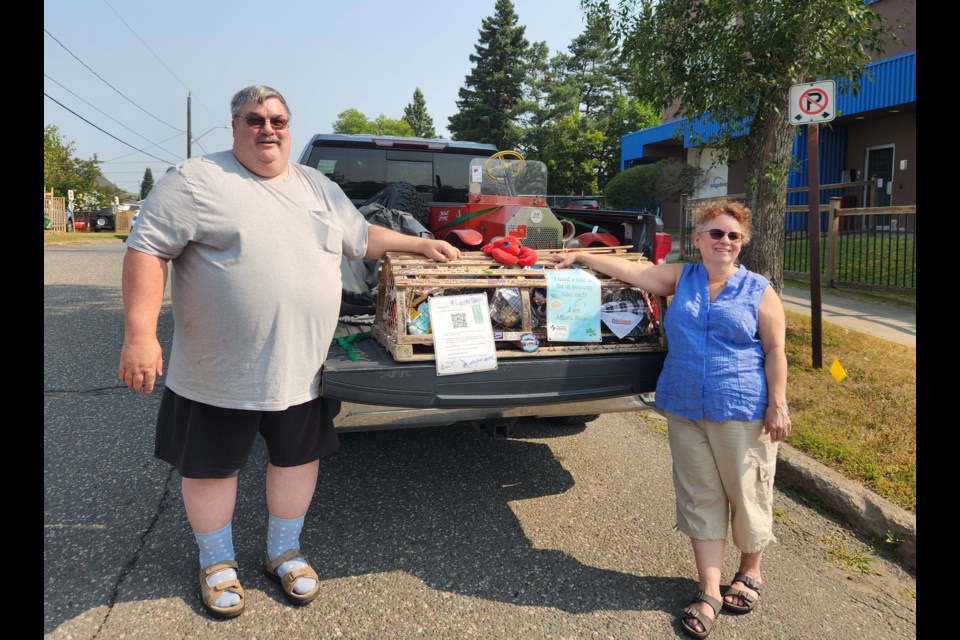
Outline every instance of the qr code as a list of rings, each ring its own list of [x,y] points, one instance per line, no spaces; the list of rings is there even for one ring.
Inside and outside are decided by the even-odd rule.
[[[467,313],[452,313],[451,316],[452,323],[452,327],[455,329],[468,328]]]

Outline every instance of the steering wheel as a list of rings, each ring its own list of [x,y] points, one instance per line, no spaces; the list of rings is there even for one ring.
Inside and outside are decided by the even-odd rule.
[[[510,150],[506,150],[495,153],[488,159],[484,165],[484,171],[486,175],[495,181],[502,183],[522,175],[525,169],[525,161],[522,155],[515,151]],[[494,166],[494,161],[499,161],[498,165]]]

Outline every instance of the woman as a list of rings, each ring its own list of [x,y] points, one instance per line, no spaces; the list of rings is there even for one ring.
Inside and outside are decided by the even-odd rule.
[[[677,529],[691,538],[700,587],[679,620],[684,630],[698,639],[707,637],[721,608],[737,613],[747,613],[757,605],[762,584],[760,565],[763,549],[775,539],[772,532],[772,498],[777,444],[792,432],[786,401],[785,317],[781,301],[768,280],[737,263],[742,246],[750,240],[750,210],[738,203],[705,206],[696,212],[693,242],[702,259],[696,264],[652,264],[583,252],[568,252],[552,256],[557,268],[578,263],[659,296],[674,296],[663,321],[670,349],[656,388],[656,401],[667,417],[676,497]],[[730,586],[721,594],[720,580],[728,524],[732,530],[733,542],[741,552],[739,566]]]

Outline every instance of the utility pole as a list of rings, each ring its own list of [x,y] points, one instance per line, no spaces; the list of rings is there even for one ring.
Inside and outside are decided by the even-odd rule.
[[[188,91],[187,108],[187,152],[186,157],[190,158],[191,156],[192,132],[191,127],[191,97]]]

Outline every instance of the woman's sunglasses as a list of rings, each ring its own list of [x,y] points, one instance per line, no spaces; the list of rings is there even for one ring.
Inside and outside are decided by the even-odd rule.
[[[732,231],[726,233],[719,229],[710,229],[700,232],[703,233],[707,233],[714,240],[720,240],[726,235],[731,242],[740,242],[743,237],[743,233]]]

